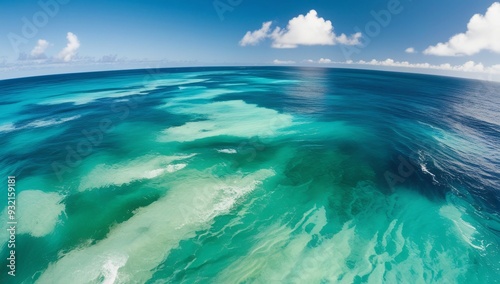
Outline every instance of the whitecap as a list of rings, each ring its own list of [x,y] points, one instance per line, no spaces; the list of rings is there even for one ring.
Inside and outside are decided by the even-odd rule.
[[[238,150],[234,149],[228,148],[230,149],[219,149],[216,151],[220,153],[231,154],[235,154],[238,152],[236,151]]]
[[[120,254],[118,255],[108,256],[106,257],[107,259],[104,263],[102,268],[102,272],[101,277],[102,275],[101,283],[104,284],[113,284],[117,280],[118,272],[119,269],[126,264],[128,258],[126,255]]]
[[[427,164],[423,161],[425,161],[425,157],[423,151],[419,150],[418,152],[419,158],[419,164],[422,171],[422,172],[431,176],[434,184],[439,184],[439,183],[436,178],[435,174],[434,174],[427,169]]]

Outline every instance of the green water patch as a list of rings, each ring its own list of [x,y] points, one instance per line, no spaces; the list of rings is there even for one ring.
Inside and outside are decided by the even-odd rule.
[[[65,200],[67,221],[65,220],[64,225],[59,232],[63,236],[65,241],[61,244],[63,249],[68,250],[88,242],[95,243],[105,238],[113,226],[121,223],[127,220],[134,215],[135,210],[149,205],[160,198],[163,193],[142,183],[138,182],[122,186],[120,188],[112,187],[105,189],[76,193],[69,196]]]
[[[274,155],[267,155],[275,163],[276,177],[265,182],[262,187],[252,192],[243,203],[227,214],[216,218],[210,229],[199,231],[191,239],[183,240],[158,268],[150,283],[160,279],[176,282],[189,282],[204,281],[216,283],[264,282],[269,281],[306,283],[348,281],[354,283],[385,281],[411,281],[415,279],[426,283],[444,281],[471,281],[476,283],[493,279],[491,274],[479,275],[475,273],[478,266],[486,266],[481,256],[481,252],[464,241],[462,237],[452,233],[456,218],[449,216],[448,211],[457,212],[454,206],[428,200],[413,190],[401,188],[390,194],[376,187],[373,169],[361,160],[351,156],[348,149],[344,153],[326,149],[314,150],[288,147],[286,151],[281,147],[281,151],[274,151]]]
[[[39,279],[40,283],[49,283],[55,275],[62,281],[69,281],[73,283],[84,283],[101,279],[114,281],[118,275],[118,268],[120,279],[149,279],[151,275],[150,270],[157,266],[169,251],[177,246],[180,241],[191,236],[194,232],[209,226],[213,219],[219,215],[224,214],[234,206],[238,200],[256,188],[256,181],[263,180],[274,175],[272,170],[261,170],[248,175],[235,174],[221,179],[213,178],[209,169],[203,172],[185,170],[183,177],[171,180],[166,195],[150,205],[137,210],[131,218],[113,227],[106,238],[92,245],[71,251],[59,260],[51,264]],[[83,268],[77,273],[72,272],[76,267]],[[165,209],[169,212],[166,216]],[[143,254],[149,257],[143,258]],[[146,234],[150,236],[145,239]]]

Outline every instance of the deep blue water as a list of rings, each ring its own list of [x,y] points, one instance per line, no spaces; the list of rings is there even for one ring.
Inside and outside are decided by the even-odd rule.
[[[500,83],[415,74],[344,69],[273,67],[225,68],[227,67],[136,70],[46,76],[0,81],[1,176],[16,176],[18,210],[17,247],[17,274],[14,279],[2,270],[0,283],[317,283],[407,282],[414,283],[497,283],[500,279]],[[2,267],[6,267],[8,232],[2,229]],[[7,218],[6,200],[0,203],[3,218]]]

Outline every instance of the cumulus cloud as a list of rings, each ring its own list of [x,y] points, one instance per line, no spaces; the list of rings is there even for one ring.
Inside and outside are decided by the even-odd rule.
[[[272,48],[295,48],[301,45],[311,46],[314,45],[333,45],[337,44],[350,45],[358,45],[362,34],[358,32],[350,36],[344,34],[336,35],[331,21],[320,18],[315,10],[311,10],[305,15],[300,15],[291,19],[286,28],[275,27],[271,32],[272,22],[265,22],[260,29],[252,32],[248,31],[240,41],[240,46],[254,45],[267,38],[272,39]]]
[[[409,48],[405,49],[405,52],[408,53],[413,54],[411,53],[416,53],[416,50],[412,47],[407,47]]]
[[[349,37],[347,36],[343,33],[339,36],[335,38],[335,42],[340,44],[347,45],[356,45],[360,44],[360,43],[359,39],[362,37],[362,33],[361,32],[357,32]]]
[[[272,22],[270,21],[268,22],[263,23],[261,29],[253,31],[253,32],[248,31],[239,43],[242,46],[252,45],[256,45],[258,43],[262,40],[269,36],[269,33]]]
[[[40,60],[47,59],[45,52],[49,45],[49,42],[43,39],[39,39],[34,47],[31,51],[30,53],[21,52],[18,56],[18,60],[21,61]]]
[[[43,39],[39,39],[37,42],[36,46],[34,47],[30,53],[31,58],[34,59],[41,59],[46,58],[45,52],[49,45],[49,42]]]
[[[274,62],[272,63],[277,64],[294,64],[295,62],[296,61],[288,60],[280,60],[276,59],[272,61]]]
[[[460,33],[450,38],[448,42],[438,44],[434,46],[430,46],[423,51],[426,54],[441,56],[455,56],[472,55],[478,53],[483,50],[488,50],[493,52],[500,53],[500,3],[495,1],[488,9],[484,15],[476,14],[472,17],[467,25],[467,31],[464,33]]]
[[[318,63],[323,64],[333,63],[332,62],[332,60],[327,58],[320,58],[318,61]]]
[[[80,46],[80,43],[76,35],[68,31],[67,36],[67,44],[65,48],[59,53],[58,58],[63,61],[67,62],[71,61],[76,54]]]

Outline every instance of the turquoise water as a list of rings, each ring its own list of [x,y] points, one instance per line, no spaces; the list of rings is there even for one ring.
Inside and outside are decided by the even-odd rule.
[[[0,81],[1,96],[0,113],[0,171],[3,177],[16,176],[17,219],[16,244],[16,277],[8,275],[7,196],[0,204],[2,218],[0,238],[2,266],[0,283],[399,283],[495,283],[500,281],[500,150],[500,84],[423,75],[355,70],[300,68],[199,68],[146,70],[61,75]]]

